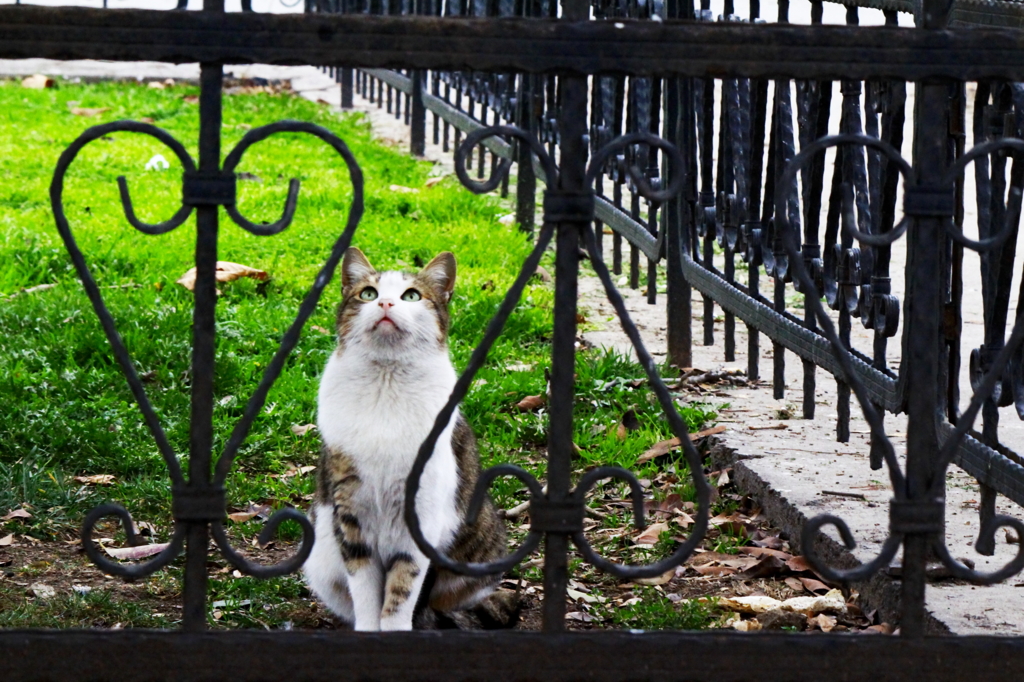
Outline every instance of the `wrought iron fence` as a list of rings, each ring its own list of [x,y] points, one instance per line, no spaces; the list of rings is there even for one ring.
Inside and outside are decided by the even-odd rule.
[[[129,511],[110,505],[93,510],[83,522],[83,545],[101,569],[130,577],[152,573],[185,551],[184,634],[0,632],[6,679],[167,679],[175,676],[328,679],[344,673],[357,678],[630,679],[818,679],[823,668],[839,679],[961,678],[968,674],[1011,680],[1024,660],[1024,638],[925,638],[925,564],[935,555],[959,578],[983,584],[1004,579],[1024,569],[1024,548],[1001,570],[981,575],[949,556],[943,536],[945,470],[955,461],[990,488],[1019,501],[1020,467],[996,441],[994,407],[1018,397],[1024,322],[1005,333],[1022,180],[1017,81],[1024,80],[1021,34],[1009,30],[947,31],[948,3],[925,0],[916,29],[769,25],[748,21],[702,22],[703,10],[667,2],[662,21],[633,20],[658,4],[593,9],[581,0],[538,6],[501,19],[502,4],[486,4],[486,18],[312,12],[299,16],[224,13],[223,0],[210,0],[201,13],[0,7],[0,56],[201,62],[199,159],[191,159],[181,143],[153,125],[122,121],[89,129],[63,153],[50,188],[59,231],[173,479],[174,538],[165,553],[131,569],[102,559],[89,536],[98,519],[115,515],[133,538]],[[263,577],[296,570],[312,547],[310,524],[297,512],[281,512],[267,524],[265,538],[287,517],[302,523],[306,537],[295,555],[277,566],[255,566],[232,549],[224,533],[225,479],[234,457],[358,225],[362,209],[360,168],[342,140],[312,124],[285,121],[253,130],[220,162],[221,95],[224,64],[257,62],[359,68],[353,87],[408,86],[410,120],[429,108],[467,136],[455,144],[458,176],[472,192],[499,189],[516,159],[521,183],[532,169],[545,184],[537,242],[421,448],[406,489],[406,520],[420,548],[434,563],[465,574],[501,573],[544,544],[544,633],[363,634],[263,633],[199,634],[205,626],[208,545],[211,537],[230,562],[245,573]],[[787,350],[803,359],[809,388],[817,366],[829,371],[858,402],[871,427],[873,464],[887,467],[893,489],[889,536],[876,560],[841,572],[817,558],[818,531],[831,524],[851,546],[851,531],[842,519],[827,515],[809,521],[802,548],[820,573],[841,582],[865,579],[903,550],[901,639],[636,633],[563,633],[569,542],[602,571],[633,578],[654,575],[683,562],[708,530],[709,491],[697,452],[618,291],[604,257],[601,246],[602,222],[630,244],[633,284],[639,283],[639,254],[667,264],[673,359],[684,363],[689,345],[689,286],[707,295],[706,317],[716,304],[774,342],[776,380]],[[184,166],[181,209],[167,222],[149,225],[136,218],[126,181],[119,182],[126,217],[136,229],[155,236],[177,228],[195,211],[197,236],[189,471],[185,479],[62,210],[62,177],[82,147],[114,129],[151,135],[168,146]],[[250,233],[270,237],[289,227],[300,189],[293,180],[281,220],[267,226],[249,222],[235,203],[235,168],[249,147],[281,131],[312,133],[343,157],[352,179],[354,197],[347,224],[215,464],[212,428],[216,249],[222,211]],[[556,252],[547,489],[524,471],[504,464],[482,474],[476,504],[497,476],[517,476],[531,491],[530,535],[511,555],[490,565],[460,565],[424,541],[414,506],[420,476],[438,437],[502,329],[544,250],[553,242]],[[595,554],[583,532],[584,495],[598,480],[615,477],[632,487],[638,526],[643,523],[638,482],[628,471],[604,466],[572,481],[573,367],[581,244],[613,305],[690,464],[700,509],[689,537],[669,558],[649,566],[623,566]],[[977,390],[963,415],[950,400],[955,361],[958,248],[982,251],[987,290],[986,345],[974,355]],[[957,182],[972,161],[981,192],[978,241],[964,236]],[[887,287],[889,247],[903,236],[909,241],[906,300],[897,302]],[[994,139],[964,152],[962,82],[979,80],[975,130]],[[903,467],[884,429],[880,409],[908,412],[907,455]],[[906,82],[916,81],[912,164],[900,152]],[[873,357],[849,349],[851,319],[859,316],[876,335]],[[1024,522],[982,511],[980,549],[1005,525],[1024,537]],[[903,323],[903,353],[898,374],[884,365],[884,349]],[[460,103],[485,105],[490,121],[451,114],[450,86]],[[836,78],[843,101],[839,135],[825,136]],[[821,239],[826,149],[838,149]],[[786,281],[804,293],[804,319],[785,310]],[[761,267],[774,281],[772,302],[759,294]],[[736,258],[745,258],[752,283],[737,282]],[[984,410],[981,442],[967,434]],[[764,660],[786,660],[786,671],[764,665]],[[904,219],[895,218],[901,183]]]
[[[787,302],[791,292],[815,292],[825,299],[874,406],[891,413],[906,412],[907,373],[899,374],[886,359],[889,341],[899,333],[902,302],[891,285],[892,243],[906,231],[910,214],[896,205],[908,185],[900,185],[899,157],[907,127],[907,82],[899,80],[847,80],[688,79],[601,75],[591,78],[589,139],[592,155],[621,134],[654,132],[684,151],[685,184],[681,195],[660,203],[644,197],[626,169],[639,167],[646,181],[655,185],[671,172],[656,150],[634,146],[608,160],[596,180],[595,227],[599,252],[605,224],[612,234],[611,271],[623,275],[625,240],[628,251],[628,286],[639,289],[644,256],[647,302],[656,303],[659,265],[664,266],[669,357],[680,366],[691,366],[691,286],[703,295],[701,343],[714,345],[716,307],[724,318],[721,338],[724,361],[736,361],[736,318],[747,326],[747,375],[760,378],[760,334],[773,344],[772,384],[775,398],[784,398],[786,353],[793,353],[803,366],[803,417],[815,416],[816,368],[821,367],[837,379],[837,441],[850,439],[851,390],[809,305],[800,320]],[[457,147],[462,135],[499,122],[535,132],[552,156],[557,155],[557,75],[405,72],[374,69],[354,74],[358,94],[398,117],[410,125],[413,153],[422,153],[428,125],[424,112],[433,112],[434,143],[448,151],[450,126]],[[985,344],[968,352],[972,386],[978,386],[1003,345],[1010,306],[1022,166],[1007,174],[1005,145],[978,154],[975,177],[980,244],[954,236],[946,284],[948,309],[961,324],[963,247],[981,252],[984,289]],[[994,517],[997,493],[1024,505],[1024,460],[998,438],[999,407],[1017,403],[1019,416],[1024,410],[1024,370],[1012,369],[984,408],[982,430],[965,436],[952,460],[980,482],[982,521]],[[545,3],[349,4],[311,2],[311,11],[459,16],[555,16],[556,6]],[[980,83],[975,90],[973,137],[975,144],[1020,136],[1020,85],[1001,81]],[[699,8],[659,3],[592,4],[594,18],[652,20],[682,17],[698,21],[763,23],[760,3],[750,3],[748,17],[736,16],[733,1],[727,0],[717,18],[706,1]],[[489,147],[492,172],[501,157],[517,161],[517,219],[524,230],[532,230],[536,188],[534,168],[515,141]],[[939,440],[950,438],[961,411],[958,378],[961,354],[959,328],[946,330],[944,422]],[[787,164],[830,132],[869,136],[885,142],[886,148],[841,148],[827,165],[824,151],[804,159],[799,173],[780,186]],[[791,228],[803,233],[800,254],[815,284],[807,290],[793,274],[777,222],[784,209]],[[966,90],[950,91],[951,133],[949,162],[964,155]],[[858,25],[860,7],[882,7],[886,26],[898,26],[898,12],[913,13],[912,3],[861,3],[845,6],[846,24]],[[962,3],[952,9],[952,25],[979,23],[976,4]],[[869,350],[857,351],[850,339],[856,319],[874,336]],[[953,219],[963,227],[964,187],[958,179]],[[809,1],[812,25],[823,24],[824,2]],[[883,467],[882,446],[873,443],[871,468]],[[478,178],[487,170],[483,144],[475,157]],[[777,22],[788,21],[789,3],[778,4]],[[990,538],[978,545],[984,555],[995,552]],[[737,280],[737,265],[748,272],[745,283]],[[999,5],[998,16],[1020,10]],[[343,85],[354,76],[337,71]],[[767,297],[762,274],[772,280]],[[351,90],[342,105],[351,105]]]

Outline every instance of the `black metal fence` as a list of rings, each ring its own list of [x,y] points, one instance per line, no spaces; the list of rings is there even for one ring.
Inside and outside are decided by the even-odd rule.
[[[429,679],[797,679],[1016,678],[1024,658],[1024,638],[925,638],[925,566],[935,556],[958,578],[983,584],[1003,580],[1024,569],[1024,549],[1004,568],[983,576],[950,557],[943,536],[945,470],[954,460],[992,490],[1019,501],[1024,478],[1014,455],[998,444],[995,407],[1020,395],[1022,322],[1007,336],[1009,287],[1024,171],[1016,81],[1024,81],[1024,39],[1016,30],[944,30],[952,8],[939,0],[924,1],[916,29],[695,21],[705,13],[681,2],[593,9],[581,0],[513,6],[487,2],[483,18],[431,15],[386,16],[375,3],[366,14],[315,12],[299,15],[224,14],[222,0],[209,0],[201,13],[0,7],[0,56],[201,62],[199,160],[193,161],[180,143],[153,125],[123,121],[89,129],[61,156],[50,191],[57,225],[173,479],[174,538],[166,552],[130,569],[105,561],[96,550],[89,531],[104,515],[119,517],[131,539],[131,516],[119,506],[98,507],[84,520],[83,546],[105,571],[130,576],[151,574],[185,551],[184,633],[0,632],[4,679],[334,678]],[[306,537],[296,555],[276,566],[255,566],[232,549],[224,533],[224,480],[234,457],[358,225],[362,210],[360,169],[342,140],[309,123],[283,122],[250,131],[221,164],[220,136],[223,66],[235,63],[307,64],[352,70],[352,87],[381,96],[383,82],[402,95],[411,121],[433,110],[439,140],[448,126],[461,181],[472,191],[495,191],[518,160],[517,190],[528,197],[531,169],[545,184],[537,242],[421,450],[407,484],[406,520],[422,551],[439,565],[467,574],[504,571],[544,543],[544,633],[364,633],[205,633],[207,557],[210,536],[238,570],[261,577],[296,570],[311,549],[312,529],[298,512],[281,512],[266,525],[268,535],[288,516],[302,523]],[[654,576],[684,561],[709,528],[709,490],[698,455],[611,278],[628,250],[632,284],[639,284],[643,258],[667,263],[672,359],[685,365],[689,348],[689,286],[705,294],[705,321],[719,307],[774,343],[776,389],[787,350],[803,360],[809,388],[820,366],[856,396],[871,427],[873,464],[887,467],[893,490],[889,536],[876,560],[845,572],[817,559],[818,531],[830,523],[852,544],[845,521],[828,515],[809,521],[802,548],[820,573],[839,582],[866,579],[903,550],[901,638],[891,639],[620,632],[563,633],[570,541],[593,565],[618,576]],[[152,226],[135,218],[127,185],[120,182],[125,212],[134,227],[154,236],[179,227],[195,210],[197,226],[191,437],[187,480],[163,432],[61,208],[63,174],[83,146],[113,129],[149,134],[166,144],[185,166],[181,208],[170,221]],[[254,225],[235,206],[235,166],[249,147],[282,130],[313,133],[345,159],[355,188],[349,220],[227,444],[215,461],[212,436],[215,269],[221,211],[253,234],[275,236],[291,222],[300,187],[294,180],[280,221]],[[481,490],[498,476],[517,476],[531,490],[531,533],[512,555],[491,565],[460,565],[429,545],[419,532],[414,495],[433,446],[550,243],[556,250],[547,489],[522,469],[499,465],[481,476]],[[689,538],[669,558],[650,566],[621,566],[596,555],[583,534],[584,494],[601,478],[619,478],[639,492],[632,473],[608,466],[571,480],[574,348],[580,246],[585,248],[690,463],[700,508]],[[952,398],[958,357],[958,265],[963,247],[985,253],[986,342],[975,355],[978,388],[964,414]],[[980,193],[978,241],[964,237],[961,172],[973,160]],[[890,246],[898,238],[908,239],[905,299],[898,302],[888,288]],[[902,467],[881,421],[881,409],[908,413],[907,454]],[[990,139],[965,152],[964,81],[979,81],[975,131]],[[984,507],[978,546],[982,551],[1004,525],[1024,538],[1024,524]],[[900,154],[907,82],[915,82],[913,163]],[[872,355],[848,348],[855,316],[875,332]],[[839,136],[826,136],[835,79],[843,103]],[[884,365],[887,340],[903,330],[899,373]],[[787,281],[805,295],[803,319],[785,310]],[[612,227],[612,269],[605,265],[601,224]],[[760,295],[760,273],[773,278],[772,300]],[[980,440],[968,435],[979,412],[985,413]],[[726,319],[726,355],[736,353],[732,327]],[[534,205],[522,198],[519,215],[528,226]],[[1016,10],[998,5],[990,16],[1009,17]],[[747,265],[747,282],[738,281],[739,259]],[[824,150],[841,149],[828,169]]]

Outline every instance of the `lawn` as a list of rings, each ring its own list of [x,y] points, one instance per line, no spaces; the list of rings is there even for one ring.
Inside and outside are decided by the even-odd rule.
[[[7,407],[0,416],[0,517],[17,508],[29,512],[0,522],[0,537],[13,536],[14,548],[0,549],[0,627],[100,625],[174,626],[182,563],[132,587],[115,586],[74,554],[76,530],[88,509],[108,499],[123,504],[157,541],[166,539],[171,525],[169,479],[55,229],[47,191],[58,156],[86,127],[119,119],[149,120],[181,140],[195,158],[198,129],[197,87],[179,85],[157,89],[134,83],[58,84],[54,89],[29,90],[16,81],[0,81],[0,262],[0,399]],[[193,265],[194,217],[170,234],[153,237],[132,230],[122,212],[115,178],[126,176],[138,216],[149,223],[168,219],[180,204],[181,169],[172,153],[150,137],[120,132],[90,144],[80,153],[65,182],[65,212],[174,448],[183,458],[188,448],[192,294],[175,281]],[[531,246],[517,227],[498,222],[511,208],[500,196],[473,196],[449,176],[433,182],[434,166],[372,140],[367,121],[285,93],[234,89],[224,99],[223,149],[225,156],[248,129],[283,119],[310,120],[344,138],[364,172],[366,209],[354,241],[378,268],[415,269],[441,250],[453,250],[459,263],[451,336],[453,362],[462,368]],[[252,237],[222,214],[219,257],[268,272],[268,282],[243,279],[222,285],[217,310],[215,452],[220,450],[346,219],[353,191],[344,164],[325,144],[307,135],[279,135],[249,150],[240,167],[239,208],[253,222],[277,220],[292,176],[303,182],[293,226],[277,237]],[[329,286],[244,445],[227,484],[230,512],[257,506],[305,508],[312,493],[318,442],[316,431],[299,428],[315,421],[317,378],[334,346],[333,319],[341,288],[337,280]],[[545,394],[553,287],[538,275],[532,281],[463,406],[480,439],[485,465],[513,461],[544,477],[545,408],[518,409],[521,399]],[[638,455],[671,434],[638,365],[602,350],[582,348],[577,357],[577,472],[598,464],[620,465],[656,483],[651,499],[694,500],[683,460],[672,455],[637,466]],[[211,593],[210,623],[232,627],[324,624],[297,578],[289,577],[263,582],[233,574],[217,556]],[[619,559],[649,559],[672,550],[672,532],[666,531],[654,547],[635,548],[621,532],[609,548]],[[58,580],[60,574],[76,576],[55,599],[25,599],[25,584]],[[526,499],[520,483],[504,478],[491,489],[497,503],[508,509]],[[692,431],[714,418],[713,407],[695,402],[682,410]],[[231,525],[234,539],[248,544],[258,532],[261,517]],[[609,484],[596,490],[594,506],[624,497],[623,485]],[[600,525],[611,530],[626,524],[625,504],[620,513],[602,513]],[[690,607],[677,623],[705,622]],[[536,562],[514,575],[536,580]],[[100,530],[115,542],[121,537],[111,523]],[[297,530],[283,527],[282,550]],[[90,588],[72,594],[68,585],[75,581]],[[610,623],[629,626],[629,619],[608,615]]]

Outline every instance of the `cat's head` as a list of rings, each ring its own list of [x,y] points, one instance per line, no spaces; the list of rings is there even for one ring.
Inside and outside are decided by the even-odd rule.
[[[397,271],[377,272],[359,249],[352,247],[346,251],[342,265],[343,298],[336,317],[339,342],[345,348],[356,347],[380,359],[399,359],[408,352],[438,350],[446,347],[449,324],[449,304],[455,283],[456,262],[452,252],[441,252],[417,274]]]

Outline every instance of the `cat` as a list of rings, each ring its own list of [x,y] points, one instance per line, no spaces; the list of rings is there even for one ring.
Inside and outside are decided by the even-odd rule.
[[[316,535],[314,547],[303,569],[312,592],[339,618],[360,631],[412,629],[418,601],[441,613],[474,607],[492,594],[501,576],[472,578],[432,568],[411,537],[404,520],[405,483],[417,453],[457,380],[448,350],[449,306],[455,283],[456,261],[450,252],[440,253],[417,274],[393,271],[377,272],[358,248],[348,248],[342,262],[342,299],[337,312],[338,346],[327,363],[319,386],[317,426],[323,442],[315,498],[310,513]],[[488,499],[472,526],[464,518],[481,467],[474,433],[458,410],[439,439],[422,476],[415,506],[426,541],[459,562],[490,562],[503,556],[506,550],[505,527],[494,506]]]

